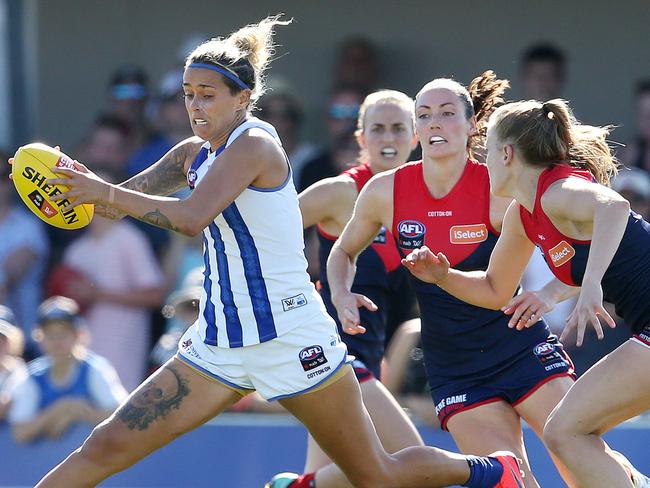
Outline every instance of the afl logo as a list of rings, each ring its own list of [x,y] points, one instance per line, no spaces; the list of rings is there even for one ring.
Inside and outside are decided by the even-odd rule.
[[[424,245],[424,243],[426,228],[421,222],[413,220],[406,220],[399,222],[397,227],[399,238],[399,244],[402,249],[413,249],[418,248]]]
[[[327,360],[324,354],[323,349],[320,345],[313,345],[302,349],[299,353],[299,359],[302,365],[304,371],[308,371],[318,367],[327,362]]]
[[[190,188],[193,189],[197,180],[198,174],[197,176],[197,172],[193,169],[190,169],[187,174],[187,181]]]
[[[555,352],[555,345],[546,342],[538,344],[533,351],[536,356],[544,356],[552,353]]]

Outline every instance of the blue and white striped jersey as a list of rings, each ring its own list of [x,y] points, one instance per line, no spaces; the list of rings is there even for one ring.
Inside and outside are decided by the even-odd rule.
[[[206,344],[230,348],[247,346],[271,340],[299,326],[307,326],[314,320],[322,320],[325,308],[306,271],[307,263],[304,254],[303,227],[295,188],[290,171],[283,185],[271,189],[249,186],[203,231],[204,243],[204,288],[200,301],[200,314],[195,326]],[[211,152],[209,142],[204,145],[188,173],[188,181],[192,186],[199,184],[211,165],[219,163],[219,154],[248,129],[257,128],[265,130],[280,144],[280,140],[273,126],[256,118],[249,118],[234,130],[223,147]]]

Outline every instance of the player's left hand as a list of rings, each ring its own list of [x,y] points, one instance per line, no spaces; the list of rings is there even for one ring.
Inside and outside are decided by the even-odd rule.
[[[603,329],[599,319],[599,315],[611,328],[616,328],[616,323],[609,313],[603,308],[603,295],[602,288],[600,284],[583,283],[579,297],[575,307],[567,319],[565,328],[561,335],[560,340],[564,341],[573,329],[577,329],[577,335],[576,344],[579,348],[582,345],[587,324],[591,324],[596,331],[599,340],[603,339],[604,335]]]
[[[67,191],[51,197],[53,201],[65,200],[66,199],[70,201],[69,205],[61,210],[64,213],[80,204],[89,203],[107,203],[110,185],[90,170],[84,165],[75,161],[76,169],[60,168],[53,169],[52,171],[65,177],[64,178],[48,179],[47,183],[53,185],[64,185],[69,187]]]

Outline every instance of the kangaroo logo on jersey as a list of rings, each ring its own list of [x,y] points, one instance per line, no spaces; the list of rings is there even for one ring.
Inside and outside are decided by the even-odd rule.
[[[487,226],[484,224],[471,224],[469,225],[455,225],[450,228],[450,242],[453,244],[473,244],[482,242],[487,240],[488,234]]]
[[[187,179],[188,185],[190,189],[194,189],[198,176],[196,170],[192,169],[190,169],[187,174]]]
[[[302,349],[299,353],[299,358],[302,365],[304,371],[309,371],[314,369],[328,362],[324,354],[323,348],[319,345],[313,345]]]
[[[413,220],[406,220],[399,222],[397,228],[399,236],[399,244],[401,248],[408,249],[415,249],[424,245],[426,227],[421,222]]]
[[[549,250],[549,255],[554,266],[559,267],[571,260],[575,254],[575,250],[570,244],[563,240],[558,244]]]

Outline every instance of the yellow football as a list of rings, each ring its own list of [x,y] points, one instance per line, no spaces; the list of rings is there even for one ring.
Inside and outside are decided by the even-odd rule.
[[[68,187],[64,185],[47,185],[46,180],[61,177],[52,171],[55,167],[75,168],[75,162],[60,151],[41,143],[32,143],[19,148],[14,157],[12,168],[12,178],[17,191],[27,207],[37,216],[47,223],[56,227],[69,230],[82,228],[91,222],[94,212],[94,205],[90,204],[80,205],[64,213],[61,210],[70,203],[67,199],[52,202],[51,197],[66,191]]]

